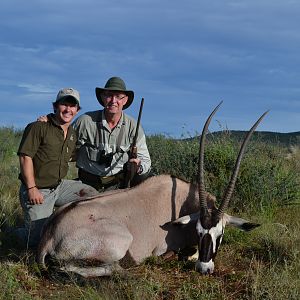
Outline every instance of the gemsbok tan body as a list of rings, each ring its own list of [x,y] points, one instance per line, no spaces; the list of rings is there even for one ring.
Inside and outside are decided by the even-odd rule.
[[[203,129],[200,147],[199,170],[199,184],[195,185],[168,175],[162,175],[149,178],[140,185],[130,189],[108,192],[93,198],[71,203],[58,209],[51,217],[45,226],[39,247],[37,257],[38,262],[45,267],[45,257],[49,255],[60,261],[64,270],[75,272],[85,277],[110,275],[116,269],[138,264],[144,259],[152,255],[161,255],[168,251],[178,252],[183,249],[198,245],[199,249],[199,259],[196,263],[196,269],[203,274],[212,273],[214,269],[214,260],[224,232],[225,225],[230,224],[244,230],[250,230],[258,225],[239,218],[233,217],[224,213],[234,188],[239,166],[245,146],[250,136],[266,113],[256,122],[249,132],[243,144],[234,169],[233,174],[219,209],[215,208],[215,198],[205,191],[203,164],[205,137],[210,121],[220,104],[209,117]],[[179,227],[178,224],[186,224]]]

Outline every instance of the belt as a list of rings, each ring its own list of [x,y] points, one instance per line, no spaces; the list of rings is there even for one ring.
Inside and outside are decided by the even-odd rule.
[[[101,182],[103,185],[107,185],[119,179],[119,178],[118,174],[110,176],[105,176],[99,177]]]
[[[105,186],[118,183],[122,181],[124,176],[124,172],[120,172],[114,175],[108,176],[100,176],[92,174],[83,170],[84,169],[79,169],[79,178],[84,182],[85,180],[94,182],[102,185]]]
[[[59,180],[55,185],[44,187],[40,187],[38,186],[39,189],[52,189],[52,190],[57,188],[61,182],[61,180]]]

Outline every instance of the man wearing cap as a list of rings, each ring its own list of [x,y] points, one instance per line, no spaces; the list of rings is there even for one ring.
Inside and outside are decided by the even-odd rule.
[[[76,133],[70,124],[80,109],[80,97],[78,91],[71,88],[65,88],[60,90],[53,105],[54,113],[47,114],[48,122],[35,122],[28,124],[24,131],[23,136],[18,151],[21,172],[19,176],[21,181],[20,192],[20,200],[24,214],[25,228],[19,228],[16,232],[17,236],[30,247],[34,247],[38,244],[42,227],[47,218],[52,214],[54,206],[60,206],[70,202],[98,194],[96,190],[90,186],[86,185],[79,181],[62,179],[67,175],[68,167],[68,163],[75,152],[76,146]]]
[[[96,96],[99,102],[104,108],[103,110],[88,112],[82,115],[74,122],[73,126],[77,134],[77,166],[79,170],[79,180],[94,187],[100,191],[120,188],[124,187],[124,174],[132,163],[136,174],[130,184],[133,186],[144,180],[149,174],[151,162],[143,129],[140,127],[138,131],[137,145],[137,159],[129,159],[129,151],[136,131],[137,123],[134,119],[123,112],[126,109],[132,104],[134,97],[134,92],[126,89],[125,81],[118,77],[112,77],[106,83],[104,88],[96,87]]]

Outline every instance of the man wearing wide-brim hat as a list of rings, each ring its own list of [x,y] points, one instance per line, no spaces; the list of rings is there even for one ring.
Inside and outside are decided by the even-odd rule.
[[[77,166],[79,170],[79,179],[83,182],[88,184],[100,191],[120,188],[124,187],[124,177],[129,163],[134,171],[135,175],[131,183],[132,186],[142,181],[148,176],[151,165],[151,161],[144,132],[140,125],[138,132],[137,145],[137,158],[133,158],[129,159],[129,152],[137,127],[137,123],[134,119],[123,112],[127,108],[132,104],[134,97],[134,92],[127,89],[124,81],[119,77],[111,77],[106,83],[104,88],[96,87],[96,96],[99,102],[104,109],[85,113],[78,118],[73,125],[77,134],[77,144],[78,148],[77,161]]]

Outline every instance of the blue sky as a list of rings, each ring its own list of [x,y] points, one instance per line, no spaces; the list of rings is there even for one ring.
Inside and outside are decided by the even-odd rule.
[[[0,126],[13,126],[20,129],[40,115],[52,110],[52,104],[60,87],[74,87],[81,92],[82,112],[100,109],[94,93],[96,86],[102,87],[110,76],[120,76],[125,80],[128,88],[135,91],[135,101],[126,112],[136,118],[141,97],[145,98],[142,124],[147,134],[160,133],[172,136],[193,135],[201,131],[205,119],[217,103],[224,101],[211,126],[212,131],[222,129],[247,130],[264,111],[271,110],[257,130],[284,132],[300,131],[299,121],[300,117],[300,1],[286,0],[218,0],[180,0],[112,0],[108,1],[94,0],[0,0]]]

